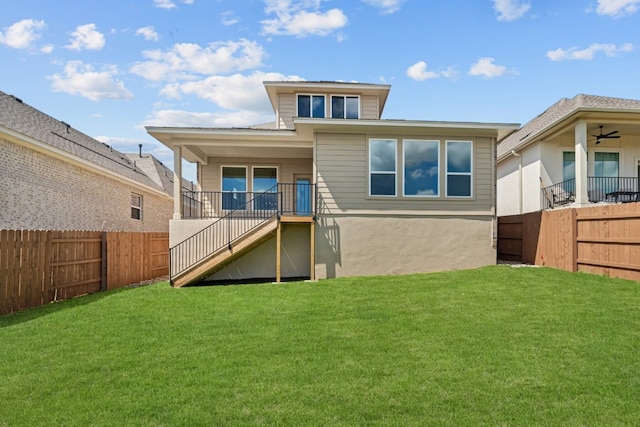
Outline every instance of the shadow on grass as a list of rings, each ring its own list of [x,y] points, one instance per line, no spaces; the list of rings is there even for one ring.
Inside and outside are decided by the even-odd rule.
[[[60,301],[50,303],[42,306],[30,308],[21,311],[0,315],[0,328],[3,328],[31,321],[41,317],[67,310],[95,303],[105,298],[124,292],[135,290],[139,286],[129,286],[111,290],[84,295]]]
[[[184,287],[186,288],[193,287],[216,286],[246,285],[263,284],[275,284],[276,280],[274,276],[273,278],[264,278],[242,279],[214,280],[207,280],[196,282]],[[280,283],[291,282],[298,282],[302,281],[309,280],[309,276],[304,277],[300,277],[282,278]]]

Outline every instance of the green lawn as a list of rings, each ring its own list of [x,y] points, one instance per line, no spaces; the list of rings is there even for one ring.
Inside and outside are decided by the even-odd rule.
[[[497,266],[480,269],[437,274],[325,280],[321,282],[207,287],[172,289],[165,283],[93,295],[0,318],[0,426],[116,426],[311,425],[315,426],[392,425],[591,426],[638,425],[640,418],[640,283],[547,269]]]

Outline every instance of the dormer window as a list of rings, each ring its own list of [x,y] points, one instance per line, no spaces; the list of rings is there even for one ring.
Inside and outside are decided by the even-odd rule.
[[[321,118],[325,118],[325,95],[308,95],[298,94],[297,97],[297,116],[300,117]]]
[[[341,119],[359,119],[359,96],[351,96],[331,95],[331,117]]]

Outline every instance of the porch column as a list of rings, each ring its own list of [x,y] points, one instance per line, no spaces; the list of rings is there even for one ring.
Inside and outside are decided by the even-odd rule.
[[[173,219],[178,220],[182,219],[182,198],[181,193],[182,189],[181,185],[182,177],[182,150],[181,146],[174,146],[174,181],[173,185],[174,201],[174,208]]]
[[[586,122],[580,122],[575,125],[575,176],[576,188],[575,203],[578,205],[584,205],[588,203],[587,172],[587,126]]]

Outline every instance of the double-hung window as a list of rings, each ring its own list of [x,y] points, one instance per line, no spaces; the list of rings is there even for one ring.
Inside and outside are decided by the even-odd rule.
[[[369,145],[369,170],[370,174],[369,193],[372,196],[396,196],[397,141],[394,139],[371,139]]]
[[[359,119],[359,96],[353,96],[331,95],[331,118],[346,119]]]
[[[297,117],[320,118],[325,118],[325,95],[313,95],[297,94]]]
[[[446,195],[449,197],[471,197],[473,185],[472,178],[472,163],[473,145],[471,141],[446,141]]]
[[[247,168],[243,166],[222,166],[222,209],[225,210],[246,209],[247,173]]]
[[[619,164],[619,153],[615,152],[594,152],[594,170],[598,189],[606,193],[609,193],[618,190]]]
[[[137,220],[141,220],[142,218],[142,196],[134,193],[132,193],[131,196],[131,218]]]
[[[403,151],[403,163],[404,169],[403,196],[417,196],[426,197],[439,195],[439,172],[440,142],[436,140],[404,140],[402,145]]]

